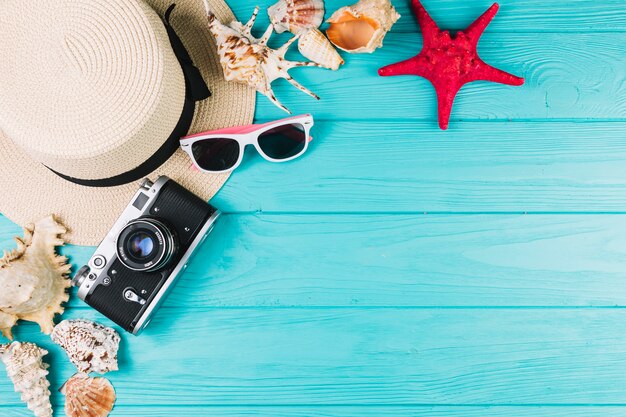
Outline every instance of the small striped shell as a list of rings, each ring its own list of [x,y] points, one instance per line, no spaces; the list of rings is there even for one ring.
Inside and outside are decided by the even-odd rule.
[[[344,62],[344,61],[337,51],[323,33],[318,29],[310,29],[303,33],[302,33],[298,41],[298,48],[300,53],[306,58],[312,61],[332,70],[337,70]]]
[[[324,0],[280,0],[275,4],[268,8],[268,14],[276,32],[281,33],[288,31],[298,34],[308,29],[317,28],[321,25],[324,15]]]
[[[65,411],[67,417],[107,417],[113,408],[116,398],[115,390],[112,385],[106,378],[98,377],[91,377],[82,373],[78,373],[71,377],[62,387],[61,392],[66,396]]]

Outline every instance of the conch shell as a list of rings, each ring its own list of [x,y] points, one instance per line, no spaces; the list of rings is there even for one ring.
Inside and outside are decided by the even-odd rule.
[[[111,411],[114,405],[116,398],[116,393],[111,383],[105,378],[99,377],[93,378],[83,373],[77,373],[68,380],[59,391],[66,396],[65,409],[65,414],[69,417],[106,417]]]
[[[315,28],[316,29],[309,29],[301,35],[298,44],[299,51],[304,57],[325,67],[336,71],[344,62],[342,58],[326,37],[320,30]]]
[[[308,29],[318,28],[321,24],[325,13],[323,0],[280,0],[272,6],[268,8],[268,14],[276,32],[281,33],[288,31],[298,34]]]
[[[377,48],[382,46],[385,35],[400,17],[389,0],[362,0],[351,6],[344,7],[336,11],[328,20],[329,26],[326,33],[331,42],[340,49],[353,53],[371,53]]]
[[[210,31],[215,39],[225,79],[229,81],[235,81],[249,85],[270,99],[274,104],[288,113],[292,113],[277,100],[270,84],[278,78],[283,78],[300,90],[319,100],[319,97],[296,81],[288,74],[288,70],[296,67],[313,66],[321,66],[312,62],[295,62],[286,60],[285,55],[290,45],[297,39],[298,35],[293,37],[277,50],[268,47],[267,43],[273,32],[273,25],[269,26],[262,38],[256,38],[250,34],[260,8],[256,8],[250,20],[244,25],[236,20],[226,25],[222,24],[210,10],[205,0],[206,11],[208,15]]]
[[[67,258],[56,254],[55,247],[63,245],[64,241],[58,236],[66,232],[65,228],[54,220],[50,215],[34,224],[24,227],[24,238],[16,237],[17,249],[10,252],[6,251],[0,261],[0,329],[3,335],[12,339],[11,329],[19,319],[36,322],[44,333],[49,334],[53,328],[53,318],[56,313],[61,314],[64,310],[62,303],[68,301],[69,296],[66,289],[72,285],[67,276],[70,270],[70,266],[67,262]]]
[[[120,337],[116,331],[97,323],[86,320],[63,320],[55,327],[51,335],[52,340],[66,351],[71,362],[76,366],[78,371],[84,373],[96,372],[102,374],[111,371],[118,370],[117,355],[120,341]]]
[[[52,410],[50,399],[49,383],[47,379],[48,371],[46,370],[49,365],[44,363],[42,359],[48,352],[32,343],[26,343],[14,342],[10,344],[0,345],[0,358],[4,363],[9,377],[13,383],[15,391],[21,393],[21,398],[36,417],[52,417]]]

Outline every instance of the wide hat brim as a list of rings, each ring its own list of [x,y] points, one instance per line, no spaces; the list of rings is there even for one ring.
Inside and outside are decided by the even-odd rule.
[[[93,246],[99,244],[140,186],[135,182],[121,186],[105,188],[80,186],[62,179],[44,166],[32,159],[0,131],[0,212],[13,221],[21,225],[32,223],[51,213],[68,228],[65,238],[68,243]],[[212,97],[197,103],[189,134],[225,127],[250,124],[253,120],[255,105],[255,92],[242,84],[225,81],[212,37],[209,31],[204,0],[178,0],[170,21],[211,90]],[[149,176],[153,180],[162,175],[168,176],[207,201],[215,195],[228,178],[228,174],[212,175],[195,170],[189,158],[182,150],[178,150],[168,161]],[[230,21],[235,17],[223,0],[207,0],[213,12],[221,21]],[[174,1],[154,0],[145,0],[161,17]]]

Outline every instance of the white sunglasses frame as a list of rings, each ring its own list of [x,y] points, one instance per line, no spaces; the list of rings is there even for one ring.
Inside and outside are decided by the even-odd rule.
[[[304,114],[283,119],[263,124],[251,125],[210,131],[184,137],[180,141],[181,148],[188,154],[196,168],[203,172],[215,174],[228,173],[234,171],[241,163],[243,159],[245,148],[249,145],[254,145],[258,153],[267,161],[278,163],[287,162],[302,156],[308,148],[309,143],[312,139],[310,135],[311,128],[315,125],[311,114]],[[288,124],[300,124],[304,127],[304,131],[306,139],[304,147],[299,153],[289,158],[283,159],[275,159],[270,157],[263,152],[258,142],[259,136],[263,133],[274,128]],[[197,142],[211,139],[231,139],[237,141],[240,149],[238,159],[234,165],[229,169],[218,171],[212,171],[204,169],[198,164],[192,152],[193,144]]]

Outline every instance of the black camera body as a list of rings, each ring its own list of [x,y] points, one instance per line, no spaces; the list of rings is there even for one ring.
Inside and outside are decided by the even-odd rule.
[[[185,269],[192,255],[210,232],[220,214],[216,209],[169,178],[162,176],[153,183],[145,179],[140,188],[106,237],[98,247],[88,263],[77,272],[72,282],[78,289],[78,296],[87,303],[130,333],[138,334],[145,328],[175,282]]]

